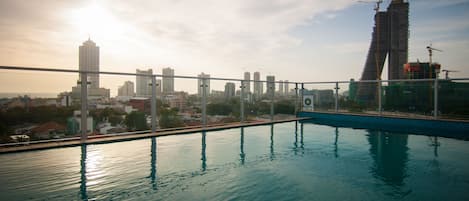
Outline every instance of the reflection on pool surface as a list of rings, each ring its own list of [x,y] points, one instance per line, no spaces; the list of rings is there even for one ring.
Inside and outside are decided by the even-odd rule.
[[[162,137],[131,141],[0,155],[0,194],[3,200],[165,200],[433,200],[469,200],[469,195],[465,192],[469,187],[469,163],[466,159],[469,152],[469,142],[454,139],[328,126],[306,123],[292,122],[265,126],[261,126],[186,135]]]

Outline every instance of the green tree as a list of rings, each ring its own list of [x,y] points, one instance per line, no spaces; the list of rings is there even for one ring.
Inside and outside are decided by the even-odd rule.
[[[176,108],[169,109],[167,108],[162,108],[160,111],[160,116],[159,123],[161,128],[170,128],[181,127],[184,125],[182,121],[178,115],[178,109]]]
[[[275,108],[275,113],[278,114],[294,114],[294,103],[293,101],[285,100],[281,100],[274,104]]]
[[[125,113],[121,111],[110,108],[106,108],[104,109],[100,109],[92,110],[90,113],[90,114],[95,120],[99,122],[103,122],[107,120],[114,126],[121,123],[123,120],[122,116],[126,114]]]
[[[219,102],[221,103],[211,103],[207,105],[207,114],[210,115],[228,115],[232,113],[233,109],[231,104],[227,103],[223,103]]]
[[[122,123],[124,119],[123,119],[122,115],[113,115],[109,116],[109,119],[108,119],[112,126],[114,126],[118,125]]]
[[[256,105],[257,110],[259,115],[266,114],[270,114],[270,103],[266,102],[258,102]]]
[[[125,123],[128,129],[131,130],[136,131],[136,130],[140,131],[143,130],[147,130],[148,128],[145,117],[145,114],[142,112],[134,111],[127,115],[125,119]]]

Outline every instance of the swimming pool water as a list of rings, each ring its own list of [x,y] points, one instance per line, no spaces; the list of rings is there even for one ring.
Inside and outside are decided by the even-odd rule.
[[[344,128],[306,123],[293,122],[273,125],[241,128],[212,132],[154,138],[122,142],[53,149],[0,155],[0,200],[269,200],[469,200],[469,196],[466,192],[469,187],[469,142],[455,139],[370,130]]]

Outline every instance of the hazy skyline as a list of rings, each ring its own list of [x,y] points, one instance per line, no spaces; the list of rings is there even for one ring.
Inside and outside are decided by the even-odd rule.
[[[322,81],[359,79],[363,70],[373,25],[374,5],[347,0],[322,1],[318,0],[300,1],[283,0],[247,1],[173,1],[169,0],[149,1],[40,1],[2,0],[0,4],[0,65],[27,66],[53,68],[78,69],[78,46],[89,37],[101,48],[101,71],[135,72],[137,68],[145,69],[150,68],[160,75],[163,67],[172,67],[176,74],[195,76],[204,71],[214,77],[242,78],[245,71],[253,72],[260,71],[262,81],[267,74],[275,75],[277,80],[306,81]],[[432,42],[434,47],[445,51],[435,53],[434,61],[442,64],[442,68],[461,71],[450,75],[454,77],[469,77],[469,66],[466,58],[469,53],[469,0],[410,0],[410,22],[409,61],[428,61],[426,46]],[[76,85],[76,75],[48,77],[49,82],[44,82],[39,76],[32,80],[31,75],[41,75],[42,73],[21,73],[2,70],[0,92],[20,91],[37,92],[70,90],[67,84]],[[117,87],[127,80],[135,81],[132,77],[115,79],[102,76],[102,84],[116,94]],[[382,10],[388,6],[389,0],[382,3]],[[196,89],[196,80],[192,80],[194,86],[192,90]],[[176,90],[184,89],[176,83]],[[31,82],[18,84],[23,81]]]

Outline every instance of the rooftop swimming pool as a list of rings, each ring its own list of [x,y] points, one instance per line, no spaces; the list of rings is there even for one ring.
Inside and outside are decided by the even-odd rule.
[[[212,132],[160,137],[130,141],[4,154],[0,154],[0,200],[270,200],[469,200],[469,163],[467,159],[469,152],[469,142],[464,140],[377,130],[355,129],[310,123],[291,122],[271,125],[231,129]]]

